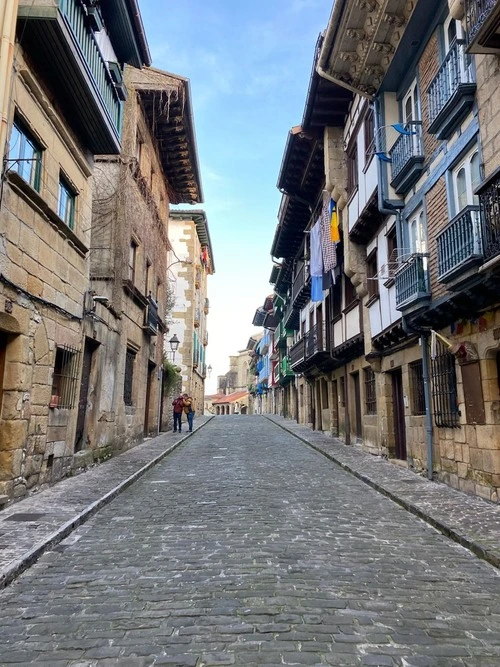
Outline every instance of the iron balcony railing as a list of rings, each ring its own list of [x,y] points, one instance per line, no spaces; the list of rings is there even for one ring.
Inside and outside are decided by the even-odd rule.
[[[437,237],[438,263],[438,280],[443,281],[462,271],[472,263],[480,261],[483,255],[482,249],[481,221],[478,206],[471,205],[462,210]]]
[[[474,84],[470,57],[465,53],[465,41],[456,39],[452,44],[449,51],[439,69],[437,74],[429,86],[428,92],[429,122],[431,126],[462,84]]]
[[[158,310],[158,304],[149,295],[147,298],[148,304],[146,310],[146,320],[145,324],[146,328],[150,333],[155,334],[157,333],[160,321]]]
[[[465,0],[465,16],[467,35],[467,45],[471,44],[474,40],[492,11],[498,3],[498,0]]]
[[[414,253],[408,258],[397,271],[395,275],[396,299],[396,308],[401,310],[403,308],[421,300],[427,299],[431,296],[428,266],[428,254],[424,253]]]
[[[109,72],[108,67],[102,56],[93,33],[89,28],[87,18],[84,12],[82,2],[78,0],[59,0],[59,8],[65,20],[88,67],[89,74],[95,83],[97,91],[99,95],[118,136],[121,136],[122,118],[122,112],[123,106],[117,95],[114,83]]]
[[[328,351],[327,350],[326,323],[323,322],[322,324],[313,326],[305,335],[306,339],[306,359],[308,359],[319,353]]]
[[[389,152],[391,160],[391,170],[392,182],[397,181],[398,178],[407,167],[412,160],[424,158],[424,152],[422,136],[422,125],[420,121],[407,123],[403,128],[405,132],[400,135]]]
[[[500,170],[497,170],[477,192],[479,196],[480,204],[480,212],[481,218],[484,260],[487,261],[499,255],[500,255]]]
[[[304,262],[299,269],[295,277],[292,288],[292,303],[301,308],[310,297],[310,283],[309,268]]]
[[[299,311],[294,305],[292,299],[286,309],[283,318],[283,322],[286,328],[290,330],[297,330],[299,327],[300,316]]]

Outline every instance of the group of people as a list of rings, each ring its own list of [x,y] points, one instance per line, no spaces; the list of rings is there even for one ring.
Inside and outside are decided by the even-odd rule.
[[[193,399],[186,393],[179,395],[173,402],[173,432],[181,432],[182,428],[182,415],[185,414],[187,419],[188,429],[191,433],[193,429],[193,422],[195,413],[193,405]]]

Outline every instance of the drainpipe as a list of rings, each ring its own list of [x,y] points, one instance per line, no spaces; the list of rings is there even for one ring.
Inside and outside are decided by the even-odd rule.
[[[429,348],[428,344],[429,336],[428,334],[422,334],[420,338],[422,350],[422,364],[423,370],[424,396],[426,419],[426,432],[427,454],[427,476],[429,480],[433,480],[433,435],[432,424],[431,401],[430,379],[429,372]]]
[[[11,80],[14,55],[14,44],[18,5],[18,0],[5,0],[5,5],[0,11],[0,27],[1,31],[0,38],[0,165],[3,165],[4,152],[7,140],[7,132],[9,112],[9,106],[11,98]]]

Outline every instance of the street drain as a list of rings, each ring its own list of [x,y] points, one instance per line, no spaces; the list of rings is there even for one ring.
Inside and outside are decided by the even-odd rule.
[[[29,522],[35,521],[44,516],[44,513],[16,513],[4,519],[4,521]]]

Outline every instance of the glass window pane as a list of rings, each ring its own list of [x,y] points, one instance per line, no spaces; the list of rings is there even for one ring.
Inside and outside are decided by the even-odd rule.
[[[458,206],[458,210],[461,211],[467,204],[467,191],[466,174],[465,169],[463,166],[459,171],[456,178],[457,198]]]
[[[480,169],[480,161],[479,154],[477,151],[472,157],[470,162],[471,174],[471,181],[472,193],[479,186],[481,182]],[[474,199],[474,203],[478,203],[476,200],[478,199],[475,195]]]

